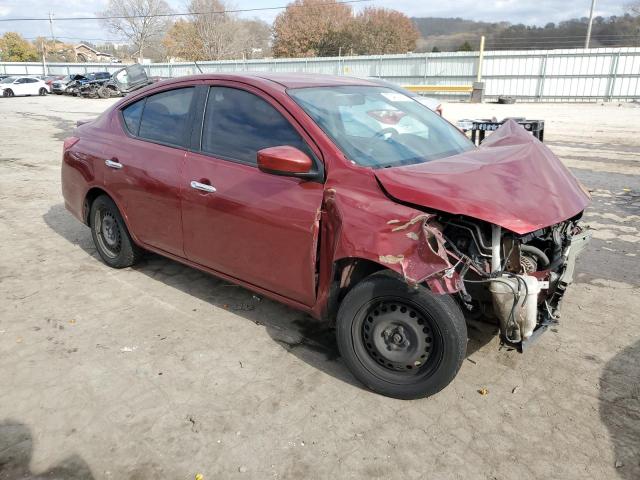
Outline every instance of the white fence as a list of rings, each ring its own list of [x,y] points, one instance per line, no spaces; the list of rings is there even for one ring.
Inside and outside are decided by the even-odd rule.
[[[503,95],[512,96],[525,101],[560,101],[631,100],[640,98],[640,47],[556,50],[485,51],[481,70],[485,88],[485,97],[492,98]],[[172,77],[199,73],[232,72],[300,72],[382,78],[400,84],[449,85],[469,85],[476,79],[479,57],[478,52],[445,52],[439,53],[397,55],[224,61],[189,63],[159,63],[144,65],[150,76]],[[123,66],[118,64],[96,64],[50,63],[45,66],[48,74],[82,73],[107,70],[113,72]],[[0,63],[0,73],[17,74],[43,74],[42,63]],[[461,96],[457,94],[437,93],[438,96]]]

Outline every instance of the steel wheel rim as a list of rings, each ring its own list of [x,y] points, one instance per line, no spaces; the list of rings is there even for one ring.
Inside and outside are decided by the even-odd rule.
[[[94,218],[94,228],[98,244],[103,253],[110,258],[116,258],[120,253],[122,245],[122,235],[118,222],[113,214],[109,210],[103,209],[97,209]]]
[[[352,336],[355,353],[363,366],[377,377],[394,384],[408,384],[430,377],[437,369],[441,363],[444,347],[440,330],[431,315],[420,306],[404,298],[393,296],[375,298],[362,306],[356,315],[352,327]]]

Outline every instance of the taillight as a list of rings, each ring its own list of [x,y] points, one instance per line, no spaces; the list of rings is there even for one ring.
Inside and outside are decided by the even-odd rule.
[[[80,140],[78,137],[72,137],[74,136],[64,139],[63,146],[63,153],[70,149],[74,145]]]

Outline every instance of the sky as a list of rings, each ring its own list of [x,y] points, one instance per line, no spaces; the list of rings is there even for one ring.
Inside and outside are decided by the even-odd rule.
[[[477,0],[458,0],[454,2],[421,0],[374,0],[354,5],[355,10],[368,6],[392,8],[400,11],[411,17],[461,17],[466,19],[493,22],[504,21],[534,25],[544,25],[549,22],[558,22],[572,18],[588,16],[591,0],[486,0],[481,2]],[[93,16],[106,8],[108,0],[0,0],[0,18],[39,17],[46,17],[50,11],[54,14],[54,32],[55,36],[71,43],[83,39],[97,43],[119,39],[98,21],[55,21],[55,16],[62,17]],[[0,22],[0,34],[9,31],[16,31],[30,39],[40,35],[50,36],[49,22]],[[620,15],[624,13],[625,0],[596,0],[596,14],[601,16]],[[240,9],[280,6],[284,6],[290,0],[236,0],[230,3]],[[272,10],[240,14],[248,18],[256,17],[271,23],[279,11]],[[187,0],[166,0],[175,11],[186,11]]]

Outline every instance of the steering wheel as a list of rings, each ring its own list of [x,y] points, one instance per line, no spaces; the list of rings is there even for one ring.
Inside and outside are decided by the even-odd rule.
[[[387,127],[375,133],[375,135],[371,138],[382,138],[386,140],[392,137],[399,134],[397,130],[395,128]]]

